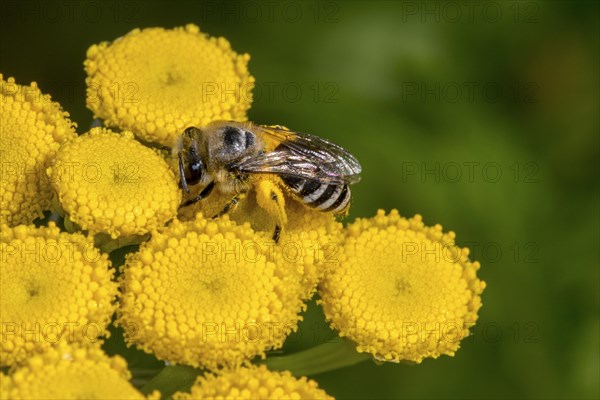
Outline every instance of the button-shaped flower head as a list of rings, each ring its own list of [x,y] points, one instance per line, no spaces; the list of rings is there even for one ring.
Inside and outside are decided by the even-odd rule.
[[[215,220],[207,220],[200,213],[195,220],[186,222],[173,221],[164,231],[153,233],[152,238],[141,246],[139,251],[127,259],[122,275],[122,299],[119,312],[119,322],[125,329],[127,341],[167,361],[212,369],[222,366],[235,366],[265,353],[268,349],[281,347],[287,335],[296,329],[300,312],[303,308],[302,295],[304,290],[300,282],[299,274],[293,266],[280,260],[269,237],[255,233],[248,225],[238,226],[226,216]]]
[[[198,27],[192,24],[170,30],[160,28],[136,29],[111,43],[104,42],[89,48],[85,65],[87,76],[87,106],[108,125],[133,131],[138,138],[171,146],[174,140],[187,126],[204,126],[216,119],[246,121],[246,113],[251,104],[254,79],[249,73],[247,67],[249,55],[239,55],[232,50],[228,41],[223,38],[212,38],[200,32]]]
[[[370,353],[380,360],[421,362],[424,357],[437,357],[443,354],[452,356],[477,320],[477,312],[481,305],[480,295],[486,285],[475,276],[480,263],[468,260],[468,250],[459,248],[455,245],[453,232],[443,233],[440,225],[425,227],[420,216],[405,220],[394,210],[388,216],[381,210],[374,218],[357,220],[347,228],[347,235],[342,247],[339,264],[327,271],[321,287],[322,303],[325,314],[332,326],[345,336],[357,343],[357,351]]]
[[[160,395],[157,391],[146,397],[135,388],[129,381],[131,375],[127,368],[127,362],[120,356],[108,357],[98,346],[90,345],[69,345],[61,343],[29,358],[25,361],[11,370],[8,375],[0,375],[0,397],[4,399],[120,399],[143,399],[147,398],[158,399]]]
[[[0,366],[10,365],[58,342],[94,342],[98,336],[106,334],[106,328],[115,309],[114,301],[117,294],[117,284],[112,281],[113,273],[107,255],[99,252],[93,245],[92,239],[79,234],[62,233],[52,222],[48,228],[21,225],[14,228],[3,226],[0,238],[0,294],[0,316],[2,339],[0,346]]]
[[[1,104],[0,121],[0,156],[2,164],[0,182],[0,223],[6,223],[13,226],[30,223],[42,215],[42,211],[50,209],[52,196],[49,182],[45,174],[46,165],[62,144],[76,136],[74,125],[68,118],[68,113],[63,111],[58,103],[52,102],[50,96],[42,93],[35,82],[28,86],[17,85],[12,77],[5,81],[0,73],[0,100]]]
[[[162,157],[154,151],[135,140],[132,134],[126,132],[118,134],[104,128],[94,128],[88,133],[80,136],[69,142],[60,149],[48,173],[62,209],[70,219],[84,229],[94,233],[102,232],[110,234],[114,238],[121,236],[142,235],[162,226],[176,215],[181,197],[176,178]]]
[[[174,398],[179,400],[196,399],[236,399],[240,398],[249,399],[313,399],[334,400],[325,391],[319,388],[316,382],[305,377],[295,378],[289,371],[270,371],[264,366],[258,367],[254,366],[232,370],[227,370],[217,374],[210,374],[199,377],[191,389],[190,393],[175,393]]]

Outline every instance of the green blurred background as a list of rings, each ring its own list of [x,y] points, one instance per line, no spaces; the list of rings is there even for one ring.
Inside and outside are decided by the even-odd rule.
[[[424,361],[420,366],[365,363],[312,377],[327,391],[338,398],[599,398],[599,117],[599,7],[597,2],[477,2],[384,2],[346,1],[227,2],[157,1],[26,2],[2,0],[0,32],[0,72],[24,84],[34,80],[66,108],[84,131],[93,116],[86,108],[83,63],[89,45],[118,37],[137,27],[171,27],[193,22],[209,35],[226,37],[236,51],[251,53],[250,69],[258,85],[249,119],[261,123],[276,123],[329,138],[351,150],[363,164],[363,181],[355,187],[351,218],[372,216],[378,208],[397,209],[407,217],[419,212],[428,224],[438,223],[457,233],[458,243],[472,247],[473,258],[482,262],[480,276],[488,283],[478,324],[455,357]],[[287,345],[287,350],[297,350],[331,338],[317,306],[310,307],[300,336]]]

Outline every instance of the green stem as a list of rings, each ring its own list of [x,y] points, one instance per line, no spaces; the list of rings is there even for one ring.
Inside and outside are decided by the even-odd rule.
[[[283,356],[272,356],[257,363],[266,365],[271,370],[287,370],[296,376],[310,376],[354,365],[373,358],[369,354],[365,353],[358,353],[353,344],[345,340],[339,339],[334,341],[325,343],[303,351]]]
[[[196,379],[202,372],[202,370],[180,365],[174,365],[170,366],[167,366],[144,386],[140,389],[143,394],[149,394],[155,390],[161,391],[161,399],[169,398],[175,393],[179,391],[188,391]]]
[[[356,352],[355,346],[348,341],[339,339],[334,341],[325,343],[303,351],[283,356],[272,356],[257,362],[257,364],[264,364],[271,370],[286,370],[297,376],[310,376],[354,365],[372,358],[369,354]],[[176,391],[188,391],[196,379],[202,372],[202,370],[180,365],[174,365],[166,367],[145,385],[141,389],[142,393],[148,394],[155,390],[160,390],[162,398],[170,398]]]

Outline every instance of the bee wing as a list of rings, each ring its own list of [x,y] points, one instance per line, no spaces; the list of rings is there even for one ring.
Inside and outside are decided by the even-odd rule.
[[[259,126],[255,128],[265,139],[270,140],[278,144],[273,151],[256,155],[238,162],[234,167],[243,172],[271,173],[300,178],[317,180],[324,183],[347,184],[357,183],[360,179],[361,167],[355,157],[341,147],[333,143],[319,137],[303,133],[288,131],[279,126],[273,127]]]

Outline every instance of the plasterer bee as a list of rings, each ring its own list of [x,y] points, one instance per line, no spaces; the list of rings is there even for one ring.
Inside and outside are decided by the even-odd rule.
[[[227,213],[238,201],[240,195],[248,191],[252,186],[250,178],[254,174],[276,174],[295,198],[310,207],[321,211],[342,214],[346,212],[350,204],[351,194],[349,185],[356,183],[360,180],[361,167],[355,157],[339,146],[317,136],[291,131],[279,126],[262,126],[246,123],[219,121],[202,128],[188,127],[175,144],[173,151],[177,154],[179,164],[180,186],[189,194],[190,187],[198,185],[202,188],[198,195],[184,202],[182,206],[190,205],[208,196],[213,190],[232,195],[232,199],[216,217]],[[278,240],[281,228],[278,224],[275,229],[274,240]]]

